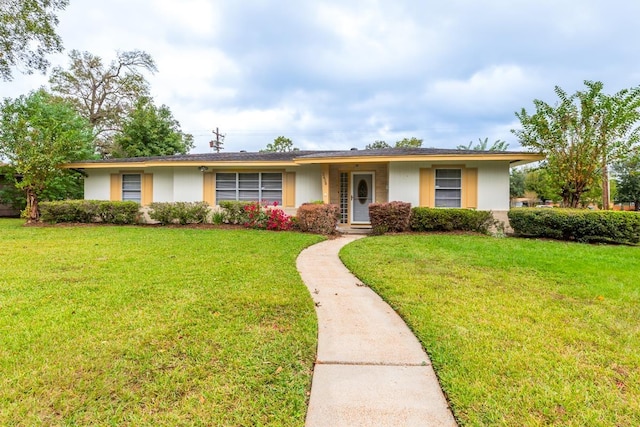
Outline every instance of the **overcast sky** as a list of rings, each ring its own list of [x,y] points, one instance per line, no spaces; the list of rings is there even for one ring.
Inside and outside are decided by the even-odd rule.
[[[583,80],[602,80],[607,94],[640,85],[640,39],[637,28],[640,15],[640,0],[386,0],[335,1],[273,0],[73,0],[61,15],[58,29],[66,50],[77,49],[99,55],[108,63],[118,51],[140,49],[150,53],[160,69],[148,77],[155,103],[168,105],[184,131],[195,135],[195,153],[207,152],[216,126],[226,135],[224,151],[259,150],[280,135],[288,137],[301,149],[350,149],[383,139],[391,144],[404,137],[424,138],[423,146],[449,148],[483,138],[507,140],[512,150],[520,148],[510,129],[519,127],[514,113],[524,107],[531,111],[533,98],[555,103],[554,86],[559,85],[570,94],[583,87]],[[0,97],[16,97],[47,83],[46,75],[23,76],[17,71],[13,82],[0,82]],[[55,65],[68,65],[67,53],[49,57]]]

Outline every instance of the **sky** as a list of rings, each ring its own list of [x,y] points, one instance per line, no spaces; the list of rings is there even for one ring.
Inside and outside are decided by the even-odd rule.
[[[194,134],[195,146],[191,153],[207,153],[214,128],[225,134],[224,151],[259,151],[279,136],[289,137],[299,149],[361,149],[378,139],[391,143],[410,136],[423,139],[423,147],[451,148],[481,139],[508,141],[510,150],[522,149],[510,130],[520,128],[515,112],[525,108],[531,113],[534,99],[556,103],[555,85],[570,93],[582,89],[584,80],[602,81],[607,94],[640,85],[640,46],[637,29],[640,2],[633,0],[384,0],[109,0],[72,0],[59,17],[58,33],[62,38],[66,52],[48,56],[53,65],[67,67],[69,50],[88,51],[110,63],[117,51],[142,50],[153,56],[159,72],[147,75],[155,103],[168,105],[184,132]],[[47,84],[47,75],[24,75],[14,70],[14,81],[0,83],[0,98],[16,97]]]

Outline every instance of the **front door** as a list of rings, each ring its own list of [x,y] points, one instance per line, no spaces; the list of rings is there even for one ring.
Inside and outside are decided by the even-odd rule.
[[[373,202],[374,182],[373,177],[373,173],[369,172],[354,172],[352,175],[352,183],[351,187],[352,193],[351,197],[352,201],[352,214],[351,223],[369,223],[369,204]]]

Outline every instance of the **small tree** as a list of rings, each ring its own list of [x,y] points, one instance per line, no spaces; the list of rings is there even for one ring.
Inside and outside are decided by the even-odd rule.
[[[38,201],[51,183],[65,175],[65,171],[60,166],[65,162],[86,159],[91,156],[92,135],[90,126],[85,119],[79,116],[69,104],[53,97],[42,89],[14,100],[5,99],[1,107],[2,117],[0,128],[0,155],[6,158],[22,178],[17,187],[25,192],[26,200],[26,216],[29,222],[39,220]]]
[[[511,130],[519,138],[521,145],[547,154],[547,166],[556,187],[560,190],[564,206],[577,207],[583,194],[598,182],[603,183],[603,208],[608,208],[608,176],[607,167],[609,163],[622,160],[636,147],[640,137],[640,129],[636,126],[640,116],[640,88],[621,91],[612,96],[602,93],[603,86],[601,82],[585,81],[586,90],[569,95],[559,87],[554,88],[559,101],[554,107],[540,100],[534,100],[536,112],[530,116],[524,108],[516,114],[522,125],[522,130]]]
[[[167,106],[156,107],[150,98],[142,97],[136,103],[133,109],[123,123],[122,130],[115,138],[112,157],[135,157],[158,156],[180,154],[187,154],[193,147],[193,136],[182,132],[178,121],[174,119],[170,110]]]
[[[366,151],[367,150],[382,149],[387,149],[392,147],[389,144],[382,140],[377,140],[372,143],[365,146]]]
[[[525,189],[525,174],[523,170],[518,168],[512,168],[510,171],[510,197],[511,199],[524,197]]]
[[[488,151],[506,151],[510,145],[507,142],[499,139],[494,142],[490,147],[488,144],[488,136],[483,141],[480,137],[477,144],[472,141],[470,141],[468,145],[458,145],[456,148],[459,150]]]
[[[260,150],[260,152],[290,152],[296,150],[291,139],[287,138],[283,136],[279,136],[274,139],[273,143],[269,143],[265,149]]]
[[[410,137],[412,138],[403,138],[403,139],[396,142],[395,145],[396,148],[418,148],[422,146],[423,140],[415,137]]]
[[[618,203],[633,203],[635,211],[640,211],[640,157],[634,157],[625,162],[620,163],[614,167],[617,174],[617,188],[615,201]]]

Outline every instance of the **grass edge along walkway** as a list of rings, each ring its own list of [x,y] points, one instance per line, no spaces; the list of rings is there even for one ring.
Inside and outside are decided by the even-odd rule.
[[[342,249],[341,258],[352,272],[382,296],[405,320],[426,348],[460,425],[494,425],[631,426],[640,425],[640,285],[636,280],[640,271],[640,247],[606,246],[468,235],[389,235],[359,240]]]
[[[0,283],[0,425],[303,425],[316,347],[317,325],[312,301],[296,270],[295,259],[302,249],[323,239],[313,235],[256,231],[144,227],[23,227],[18,220],[0,220],[0,258],[3,262]]]

